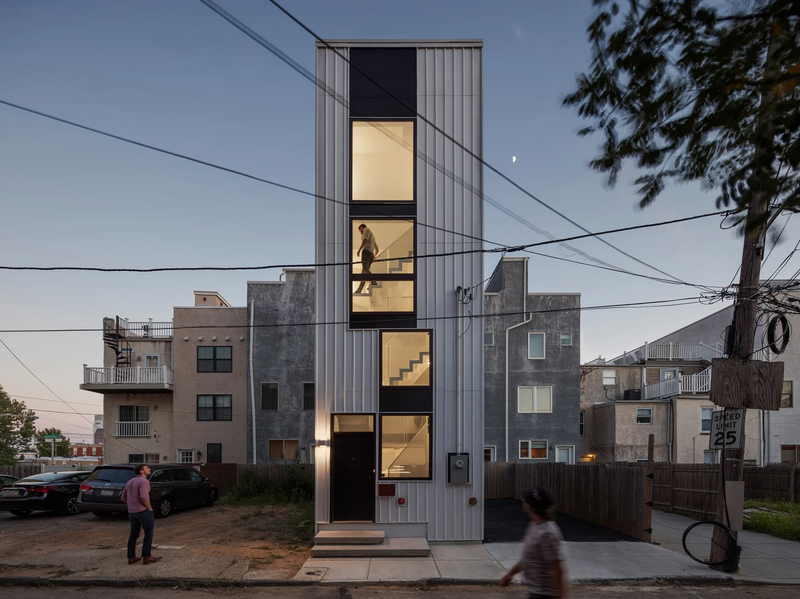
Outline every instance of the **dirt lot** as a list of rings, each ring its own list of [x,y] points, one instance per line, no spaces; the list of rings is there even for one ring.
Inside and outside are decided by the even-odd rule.
[[[224,557],[244,571],[265,570],[285,572],[283,577],[291,578],[310,555],[313,513],[293,506],[237,507],[218,505],[212,508],[202,508],[178,512],[165,519],[156,520],[154,546],[167,546],[153,549],[153,554],[168,557],[220,558]],[[127,518],[122,516],[99,517],[86,513],[71,517],[59,517],[49,512],[36,512],[25,518],[16,517],[6,512],[0,512],[0,576],[28,576],[51,577],[67,576],[88,568],[84,560],[76,560],[75,565],[64,564],[64,555],[94,555],[93,561],[99,562],[106,558],[119,556],[120,562],[124,561],[129,526]]]

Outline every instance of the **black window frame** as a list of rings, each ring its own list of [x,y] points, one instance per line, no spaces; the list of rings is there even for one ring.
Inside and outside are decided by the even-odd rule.
[[[378,427],[377,436],[377,443],[378,457],[377,470],[378,480],[383,481],[403,482],[406,481],[426,481],[433,480],[434,472],[434,456],[433,452],[434,442],[434,416],[432,412],[402,412],[398,413],[379,413],[376,417]],[[429,445],[428,449],[429,461],[429,472],[427,477],[384,477],[383,472],[383,454],[382,447],[383,419],[386,417],[397,417],[399,416],[423,416],[428,417],[429,437]]]
[[[200,422],[225,421],[232,421],[232,394],[198,394],[196,397],[196,420]],[[200,406],[200,397],[207,398],[212,398],[212,406]],[[211,410],[211,418],[201,418],[201,410]],[[229,405],[227,407],[217,405],[219,400],[227,397]],[[227,409],[227,415],[225,412]],[[202,412],[205,414],[208,412]]]
[[[226,346],[197,346],[197,373],[228,373],[232,372],[232,358],[233,356],[232,345]],[[200,353],[202,349],[212,349],[213,358],[201,358]],[[230,358],[221,358],[217,356],[218,350],[226,349],[230,349]],[[201,369],[201,364],[211,364],[211,369]],[[227,361],[227,369],[223,369],[226,364]]]
[[[206,459],[206,463],[222,463],[222,443],[207,443]],[[216,450],[219,459],[212,459]]]
[[[351,208],[351,216],[353,215],[352,208],[356,206],[372,206],[371,212],[375,212],[379,214],[386,214],[383,212],[377,212],[373,206],[403,206],[414,207],[413,216],[416,217],[416,206],[418,198],[417,187],[417,168],[416,151],[418,140],[418,124],[416,116],[393,117],[389,116],[385,117],[376,115],[369,117],[357,117],[351,116],[349,120],[349,179],[349,193],[348,202]],[[377,123],[388,122],[406,122],[411,124],[413,129],[413,144],[412,148],[413,160],[412,180],[413,200],[353,200],[353,126],[354,122],[373,122]]]
[[[304,411],[309,410],[315,410],[316,391],[314,382],[303,382],[302,385],[302,402],[303,400],[302,408]],[[310,387],[310,393],[308,392]]]
[[[402,414],[406,413],[421,414],[433,413],[433,392],[436,369],[436,361],[434,357],[435,342],[433,329],[418,329],[393,328],[379,330],[379,350],[378,361],[379,383],[379,412]],[[382,382],[383,364],[383,335],[397,333],[424,333],[428,333],[429,337],[430,372],[428,386],[405,386],[401,387],[383,386]]]
[[[789,408],[793,408],[793,380],[784,380],[782,383],[781,395],[780,408],[782,409]],[[788,385],[788,392],[784,391],[784,388]]]
[[[260,407],[261,411],[279,411],[280,407],[280,382],[261,382]],[[264,407],[265,396],[264,395],[265,386],[272,386],[273,384],[275,387],[275,407]]]

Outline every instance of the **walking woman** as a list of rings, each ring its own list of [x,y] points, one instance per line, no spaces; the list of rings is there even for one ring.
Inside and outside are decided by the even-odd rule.
[[[529,599],[564,599],[566,595],[566,574],[564,566],[563,539],[560,531],[554,521],[553,499],[545,489],[535,488],[526,492],[523,499],[523,509],[531,520],[524,536],[522,558],[500,580],[501,586],[508,586],[516,573],[523,572],[526,583],[530,592]]]

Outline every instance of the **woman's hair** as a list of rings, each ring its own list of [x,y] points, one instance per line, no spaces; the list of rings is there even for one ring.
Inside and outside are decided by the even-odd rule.
[[[538,517],[549,521],[554,519],[554,512],[553,508],[554,502],[552,497],[548,491],[542,488],[534,488],[524,492],[523,500]]]

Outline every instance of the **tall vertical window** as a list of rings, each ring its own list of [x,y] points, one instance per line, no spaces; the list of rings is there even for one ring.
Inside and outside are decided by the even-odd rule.
[[[712,423],[712,416],[715,409],[714,407],[701,407],[701,432],[705,433],[709,433],[711,431]]]
[[[380,479],[431,479],[431,415],[381,415],[380,444]]]
[[[232,372],[232,346],[197,346],[197,372]]]
[[[209,463],[222,463],[222,443],[207,443],[206,462]]]
[[[363,121],[353,120],[352,125],[352,201],[357,202],[414,202],[414,121]]]
[[[782,391],[780,404],[780,408],[793,408],[793,381],[789,380],[790,381],[783,381],[782,387]]]
[[[303,410],[315,410],[315,383],[303,383]]]
[[[581,410],[579,413],[579,432],[580,436],[585,436],[585,411]]]
[[[264,410],[277,411],[279,408],[279,383],[261,383],[261,409]]]
[[[381,387],[431,387],[431,331],[381,331]]]
[[[545,359],[545,333],[528,333],[528,359]]]

